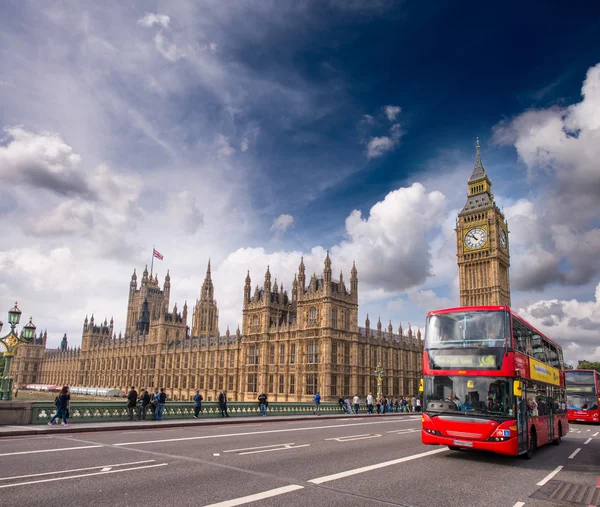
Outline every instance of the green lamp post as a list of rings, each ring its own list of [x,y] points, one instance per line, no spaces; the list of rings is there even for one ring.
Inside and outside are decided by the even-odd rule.
[[[32,322],[32,318],[30,318],[29,323],[24,326],[19,336],[14,330],[20,321],[21,313],[17,302],[14,307],[8,311],[8,323],[10,326],[10,332],[5,336],[0,338],[0,343],[4,348],[4,354],[5,361],[3,374],[0,378],[0,400],[12,400],[13,377],[9,376],[11,360],[14,356],[18,347],[24,344],[28,344],[32,342],[35,336],[36,327]],[[4,324],[0,320],[0,332]]]
[[[377,399],[379,399],[382,395],[382,382],[385,375],[384,370],[381,365],[381,363],[378,363],[378,365],[374,373],[375,373],[377,382]]]

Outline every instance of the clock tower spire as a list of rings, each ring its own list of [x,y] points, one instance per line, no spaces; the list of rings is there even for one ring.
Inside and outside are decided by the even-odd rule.
[[[497,305],[510,306],[510,291],[509,272],[510,260],[508,240],[508,226],[502,211],[496,206],[491,189],[492,185],[481,161],[479,140],[477,137],[475,165],[468,181],[467,199],[463,208],[458,214],[456,231],[457,235],[457,259],[459,271],[460,295],[460,306],[474,306]]]

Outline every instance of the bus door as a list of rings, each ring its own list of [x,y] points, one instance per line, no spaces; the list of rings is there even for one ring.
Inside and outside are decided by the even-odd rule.
[[[548,442],[552,441],[556,438],[555,431],[556,431],[554,417],[555,413],[554,406],[554,400],[551,387],[547,386],[546,389],[547,394],[546,399],[546,407],[548,419]]]
[[[518,449],[519,454],[526,452],[528,449],[528,429],[527,406],[526,394],[524,390],[520,393],[515,392],[517,429]],[[520,384],[525,388],[524,387],[523,383]]]

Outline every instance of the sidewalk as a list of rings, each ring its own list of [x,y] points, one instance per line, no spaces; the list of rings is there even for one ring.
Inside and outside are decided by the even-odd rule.
[[[338,413],[340,414],[316,415],[284,416],[261,417],[257,416],[240,416],[225,418],[192,419],[192,418],[156,421],[151,420],[139,421],[135,420],[131,422],[127,421],[92,423],[75,423],[68,426],[56,425],[51,427],[46,424],[42,425],[24,425],[20,426],[10,425],[0,426],[0,438],[5,437],[56,434],[110,431],[149,430],[167,428],[224,425],[235,425],[253,423],[259,424],[273,422],[316,420],[329,419],[347,419],[354,418],[358,419],[370,417],[375,418],[382,417],[404,417],[418,414],[414,413],[389,413],[384,415],[350,414]]]

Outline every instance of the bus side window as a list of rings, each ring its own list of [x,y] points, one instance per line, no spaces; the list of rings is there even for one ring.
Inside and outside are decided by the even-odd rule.
[[[515,348],[520,352],[526,352],[525,342],[519,321],[514,318],[512,319],[513,329],[513,339]]]

